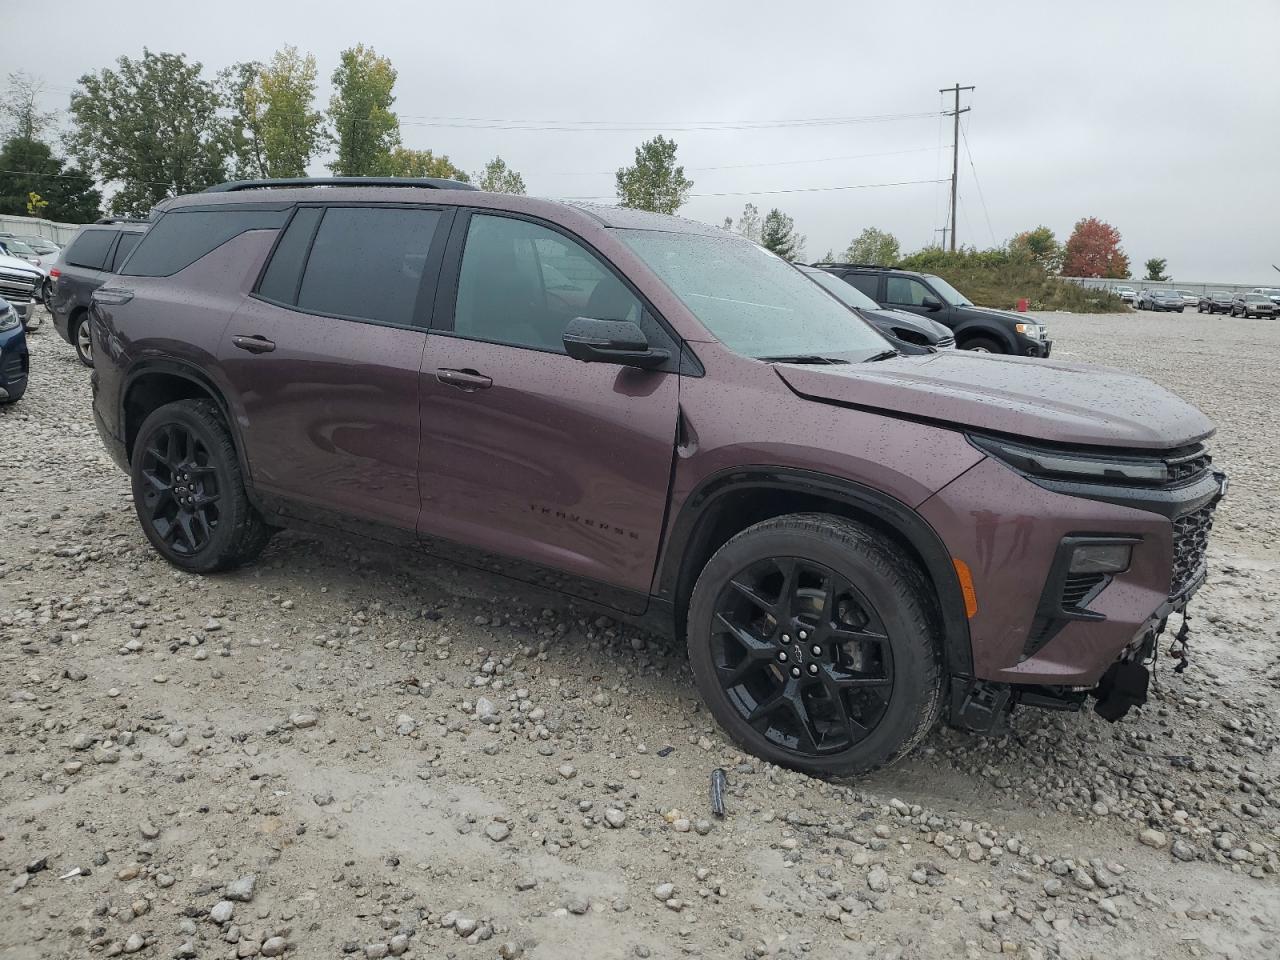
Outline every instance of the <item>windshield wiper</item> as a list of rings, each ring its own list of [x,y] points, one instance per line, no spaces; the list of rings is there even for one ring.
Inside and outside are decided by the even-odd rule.
[[[808,364],[846,364],[850,362],[846,359],[816,355],[780,355],[760,357],[758,359],[764,362],[775,363]]]
[[[864,362],[874,362],[881,361],[898,357],[900,355],[897,350],[891,349],[873,355],[867,358]]]

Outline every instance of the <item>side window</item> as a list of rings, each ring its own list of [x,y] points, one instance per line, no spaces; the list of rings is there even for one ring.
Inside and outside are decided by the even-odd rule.
[[[65,256],[66,264],[97,270],[103,269],[108,253],[117,231],[108,229],[88,229],[79,234],[67,250]]]
[[[122,232],[114,254],[111,268],[113,272],[118,271],[120,267],[141,238],[142,234],[135,232]]]
[[[289,305],[295,305],[306,257],[323,210],[317,207],[304,207],[297,210],[285,232],[278,242],[257,291],[262,298]]]
[[[454,319],[454,333],[468,338],[563,353],[563,332],[569,321],[577,316],[642,322],[643,306],[627,287],[589,251],[560,233],[523,220],[475,213],[471,218],[461,268]]]
[[[851,273],[843,275],[843,279],[873,300],[877,299],[879,278],[877,274]]]
[[[288,210],[229,208],[224,210],[177,210],[166,213],[146,233],[121,274],[131,276],[171,276],[205,256],[226,242],[246,231],[278,228],[288,216]]]
[[[297,305],[301,310],[405,326],[415,324],[415,307],[431,245],[441,217],[439,210],[389,207],[327,207],[315,237],[299,289]]]
[[[896,276],[888,276],[886,284],[886,303],[921,306],[925,298],[933,296],[924,285],[915,279]]]

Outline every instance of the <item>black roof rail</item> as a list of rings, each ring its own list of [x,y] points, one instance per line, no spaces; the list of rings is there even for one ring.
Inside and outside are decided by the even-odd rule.
[[[94,221],[95,225],[130,223],[139,223],[143,224],[151,222],[145,218],[121,216],[107,216],[101,217]]]
[[[903,268],[887,265],[849,262],[831,261],[822,261],[811,264],[811,266],[820,267],[843,267],[860,268],[884,270],[898,270]]]
[[[379,187],[400,187],[469,190],[479,189],[473,185],[460,181],[441,178],[365,177],[340,176],[336,177],[315,177],[264,179],[232,181],[211,186],[202,191],[207,193],[224,192],[235,192],[261,189],[321,187],[326,186]]]

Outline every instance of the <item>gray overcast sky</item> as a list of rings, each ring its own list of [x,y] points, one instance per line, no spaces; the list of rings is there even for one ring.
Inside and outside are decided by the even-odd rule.
[[[941,236],[946,186],[934,184],[783,194],[768,191],[941,178],[949,175],[951,128],[934,117],[868,123],[742,130],[678,130],[706,121],[745,121],[937,112],[943,106],[938,89],[956,82],[975,85],[964,120],[974,168],[961,148],[959,241],[986,247],[1042,222],[1065,240],[1077,218],[1095,215],[1118,227],[1137,276],[1146,257],[1165,256],[1174,279],[1278,284],[1280,257],[1280,2],[1274,0],[1071,2],[856,3],[809,8],[772,2],[650,2],[617,7],[603,2],[421,4],[225,0],[215,6],[159,0],[127,0],[124,5],[64,0],[57,5],[56,42],[39,23],[39,5],[0,0],[0,62],[6,71],[23,68],[48,82],[47,104],[63,108],[78,75],[143,51],[184,52],[213,72],[234,61],[265,59],[288,42],[318,57],[322,103],[339,50],[361,40],[392,60],[399,73],[396,104],[405,145],[443,152],[471,172],[497,153],[522,172],[532,195],[612,198],[613,174],[641,140],[662,131],[675,138],[695,194],[735,193],[731,196],[695,196],[681,213],[716,224],[751,200],[763,211],[776,205],[794,217],[812,258],[840,250],[866,225],[889,229],[911,251]],[[645,129],[609,132],[464,129],[430,122],[438,117],[621,122]]]

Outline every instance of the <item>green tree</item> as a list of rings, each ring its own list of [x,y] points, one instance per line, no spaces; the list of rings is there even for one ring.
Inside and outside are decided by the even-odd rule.
[[[760,242],[762,225],[758,209],[751,202],[744,205],[743,213],[738,222],[737,231],[744,237],[755,242]]]
[[[216,85],[224,109],[229,115],[223,120],[224,136],[227,143],[229,175],[237,179],[261,178],[267,176],[260,133],[252,115],[247,110],[249,88],[253,85],[262,66],[259,62],[239,62],[218,72]]]
[[[74,223],[90,222],[100,216],[101,196],[92,179],[78,168],[65,166],[63,161],[55,157],[49,144],[36,140],[14,138],[5,142],[0,149],[0,214],[25,215],[31,194],[37,194],[44,204],[40,215],[51,220]]]
[[[1009,250],[1011,254],[1029,259],[1050,272],[1056,272],[1060,269],[1063,255],[1061,246],[1057,241],[1053,231],[1046,226],[1041,225],[1031,230],[1020,233],[1009,242]]]
[[[120,184],[110,203],[115,212],[143,214],[165,197],[198,191],[224,180],[229,147],[226,122],[219,112],[223,101],[214,85],[203,77],[201,63],[188,61],[184,55],[155,54],[144,48],[141,59],[118,58],[116,68],[82,75],[69,103],[75,127],[64,140],[71,156],[100,181]]]
[[[523,178],[517,171],[510,169],[500,155],[496,157],[488,163],[477,179],[480,189],[493,192],[521,195],[526,194],[526,187]]]
[[[242,113],[254,144],[258,170],[257,176],[273,178],[306,176],[308,164],[318,155],[326,141],[323,114],[313,108],[316,91],[317,66],[313,54],[301,55],[295,46],[287,45],[275,53],[268,64],[259,67],[242,92]]]
[[[42,139],[45,132],[52,124],[56,116],[56,112],[39,110],[37,99],[44,93],[45,87],[42,81],[23,70],[8,74],[5,98],[0,103],[0,133],[9,138],[33,141]]]
[[[399,120],[391,109],[394,99],[393,90],[397,74],[390,61],[361,44],[341,52],[340,63],[331,78],[335,90],[330,101],[328,116],[336,141],[338,157],[329,165],[333,174],[349,176],[372,176],[393,174],[392,150],[399,145]]]
[[[447,155],[434,155],[431,150],[418,150],[397,146],[391,152],[388,171],[390,175],[406,177],[430,177],[452,179],[470,183],[469,175],[451,162]]]
[[[617,195],[622,206],[666,214],[674,214],[686,202],[693,183],[685,177],[683,167],[675,164],[677,143],[660,135],[636,148],[634,165],[617,170],[616,176]]]
[[[1166,281],[1170,279],[1165,272],[1167,268],[1167,258],[1152,258],[1145,261],[1146,276],[1144,279],[1151,281]]]
[[[848,262],[887,266],[895,265],[900,257],[900,243],[893,234],[874,227],[867,227],[850,244],[844,254],[844,259]]]
[[[765,217],[762,224],[760,242],[762,246],[786,260],[792,261],[803,258],[805,237],[795,231],[793,219],[775,207]]]

